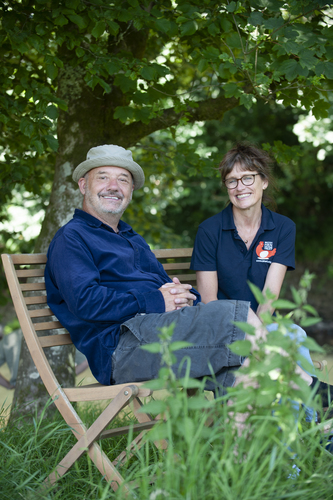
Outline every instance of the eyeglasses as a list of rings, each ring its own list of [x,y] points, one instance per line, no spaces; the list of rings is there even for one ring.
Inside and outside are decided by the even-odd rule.
[[[228,189],[233,189],[237,187],[238,186],[238,182],[241,181],[244,186],[249,186],[253,184],[255,180],[255,175],[261,175],[257,173],[255,174],[249,174],[245,175],[240,178],[230,178],[223,181],[225,185]]]

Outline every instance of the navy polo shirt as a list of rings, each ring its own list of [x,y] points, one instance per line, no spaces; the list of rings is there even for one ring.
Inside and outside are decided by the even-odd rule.
[[[48,305],[70,334],[75,347],[86,356],[93,375],[102,384],[109,385],[111,377],[111,357],[118,344],[121,324],[139,313],[165,313],[165,305],[162,293],[158,289],[165,283],[171,281],[143,238],[124,222],[120,221],[118,225],[119,232],[115,233],[112,228],[84,211],[76,209],[73,219],[57,232],[49,247],[45,272],[45,279]],[[192,291],[199,296],[198,292]]]
[[[252,309],[256,311],[258,304],[247,283],[247,279],[262,290],[264,286],[269,267],[272,262],[276,262],[286,266],[289,271],[295,269],[295,243],[296,227],[293,221],[286,217],[271,211],[262,204],[262,218],[260,227],[253,241],[249,250],[238,234],[233,217],[231,203],[224,210],[201,223],[196,236],[191,264],[191,269],[199,271],[217,271],[218,279],[218,299],[233,299],[250,301]]]

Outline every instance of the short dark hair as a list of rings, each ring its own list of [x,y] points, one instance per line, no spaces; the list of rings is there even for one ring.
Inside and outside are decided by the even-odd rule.
[[[241,169],[258,172],[262,178],[267,180],[270,189],[264,191],[263,198],[263,202],[270,204],[275,208],[275,201],[271,194],[272,191],[276,189],[275,182],[272,173],[273,160],[268,153],[251,144],[242,143],[238,143],[225,154],[219,166],[219,169],[221,173],[222,182],[224,183],[226,177],[232,170],[235,164],[239,165]]]

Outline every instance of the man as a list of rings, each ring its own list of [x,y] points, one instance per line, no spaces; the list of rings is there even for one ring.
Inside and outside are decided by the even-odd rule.
[[[246,321],[258,328],[256,335],[248,337],[253,343],[262,333],[259,320],[245,301],[217,301],[202,305],[198,292],[189,285],[180,283],[178,279],[170,279],[145,242],[121,217],[131,200],[133,191],[142,187],[144,183],[143,169],[133,161],[131,152],[115,145],[103,145],[91,149],[87,155],[87,159],[76,167],[73,176],[83,196],[82,210],[76,210],[73,219],[57,232],[49,247],[45,276],[48,304],[54,313],[69,332],[76,348],[86,356],[93,375],[102,384],[122,383],[146,380],[157,377],[160,366],[160,356],[141,350],[140,345],[157,341],[160,327],[176,323],[173,340],[185,340],[192,343],[192,347],[176,351],[177,361],[175,368],[177,373],[179,363],[186,354],[191,360],[191,376],[195,378],[210,377],[212,366],[218,387],[228,387],[234,384],[234,372],[242,363],[242,358],[231,352],[227,346],[233,342],[247,337],[233,322]],[[213,381],[208,381],[206,388],[212,390],[216,388]]]

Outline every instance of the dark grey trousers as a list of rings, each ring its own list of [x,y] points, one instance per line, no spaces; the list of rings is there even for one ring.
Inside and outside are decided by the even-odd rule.
[[[247,321],[249,302],[229,300],[222,300],[198,305],[194,307],[185,307],[179,310],[158,314],[150,314],[138,315],[124,323],[121,328],[121,334],[119,343],[112,357],[112,383],[122,383],[148,380],[156,378],[161,367],[161,355],[147,352],[141,346],[158,341],[159,329],[174,322],[175,326],[172,341],[185,340],[193,345],[174,352],[177,360],[173,368],[178,378],[184,376],[186,368],[186,364],[180,368],[180,363],[184,357],[189,357],[191,365],[190,376],[196,378],[210,377],[206,384],[206,390],[215,390],[219,388],[232,386],[235,380],[234,371],[242,365],[243,358],[231,352],[227,345],[245,338],[245,333],[232,323],[236,321]],[[215,382],[212,378],[212,371],[214,375]]]

